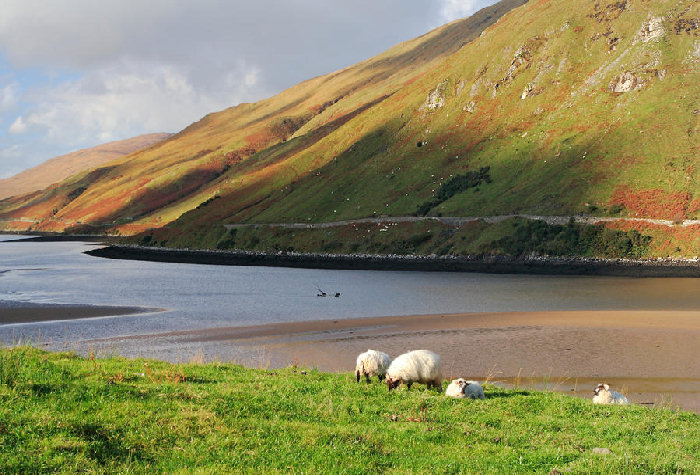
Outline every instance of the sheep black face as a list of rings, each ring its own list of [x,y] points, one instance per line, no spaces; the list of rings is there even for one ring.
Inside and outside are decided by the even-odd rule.
[[[593,390],[595,396],[599,395],[600,391],[609,389],[609,386],[606,384],[600,384]]]
[[[356,379],[359,384],[360,381],[360,372],[358,371],[356,371]]]
[[[396,388],[400,385],[401,381],[400,379],[394,380],[390,378],[389,379],[387,376],[386,381],[389,391]]]

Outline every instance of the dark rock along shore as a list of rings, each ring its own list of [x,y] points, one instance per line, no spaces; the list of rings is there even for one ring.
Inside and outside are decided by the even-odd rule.
[[[109,246],[84,252],[89,255],[107,258],[221,265],[256,266],[368,270],[403,270],[457,272],[512,273],[563,275],[600,275],[642,277],[700,277],[700,262],[696,260],[628,260],[598,259],[574,257],[525,256],[519,257],[497,255],[493,256],[447,256],[389,255],[351,255],[288,253],[265,253],[259,252],[174,249],[134,246]]]

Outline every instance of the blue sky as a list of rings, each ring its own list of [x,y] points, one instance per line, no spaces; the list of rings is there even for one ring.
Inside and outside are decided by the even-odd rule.
[[[413,38],[447,22],[470,14],[496,1],[492,0],[58,0],[3,0],[0,16],[0,178],[6,178],[53,157],[83,148],[152,132],[176,132],[210,112],[267,97],[308,78],[333,71],[371,57],[400,42]]]

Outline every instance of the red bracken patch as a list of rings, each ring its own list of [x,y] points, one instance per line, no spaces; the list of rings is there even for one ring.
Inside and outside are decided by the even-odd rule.
[[[700,199],[696,198],[689,204],[688,209],[688,215],[690,216],[694,216],[699,210],[700,212]]]
[[[663,219],[682,220],[686,218],[691,196],[689,192],[666,192],[660,189],[641,190],[637,191],[631,189],[625,185],[619,187],[614,191],[610,200],[610,205],[618,205],[622,206],[630,212],[632,216],[637,217],[655,219]]]

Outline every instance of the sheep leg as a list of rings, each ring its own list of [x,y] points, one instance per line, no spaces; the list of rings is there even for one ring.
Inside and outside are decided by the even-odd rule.
[[[359,384],[360,381],[360,372],[358,369],[356,372],[356,379]]]
[[[414,382],[410,382],[406,383],[408,390],[410,390],[413,383]]]
[[[371,382],[370,377],[368,373],[364,373],[365,378],[367,383],[369,384]]]

